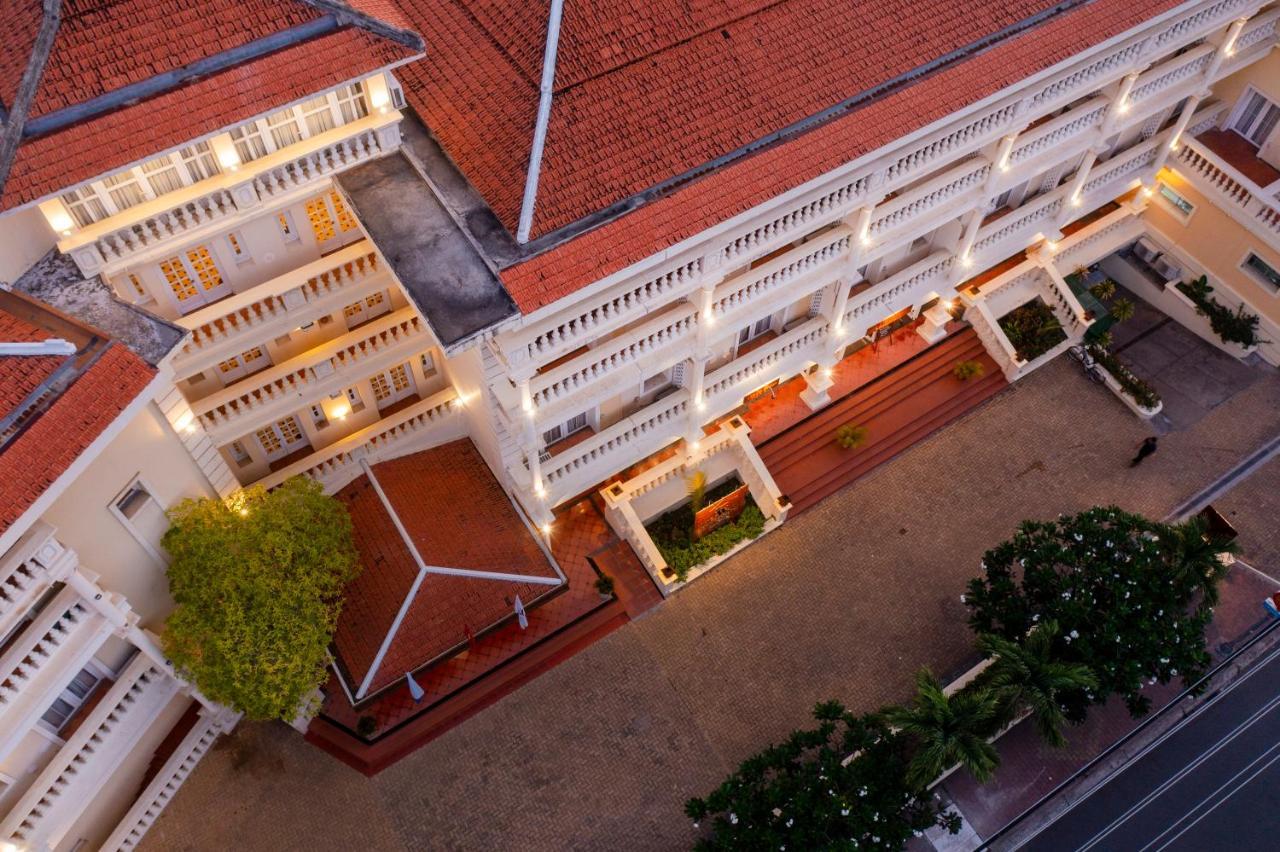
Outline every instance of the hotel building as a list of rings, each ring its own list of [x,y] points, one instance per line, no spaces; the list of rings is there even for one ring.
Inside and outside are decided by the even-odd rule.
[[[479,0],[203,0],[196,2],[4,2],[15,45],[0,61],[0,277],[11,291],[0,304],[6,505],[0,549],[0,839],[27,848],[130,848],[214,738],[236,721],[169,669],[155,642],[168,610],[162,511],[182,496],[219,496],[303,474],[342,494],[374,482],[373,466],[419,456],[425,481],[449,447],[476,454],[518,536],[546,576],[574,585],[547,548],[567,510],[590,499],[664,595],[680,586],[643,524],[682,499],[688,471],[740,478],[773,529],[835,484],[786,488],[753,434],[749,403],[790,384],[807,414],[847,392],[848,364],[893,332],[911,336],[913,353],[951,344],[993,364],[988,392],[1020,379],[1082,340],[1094,317],[1067,278],[1093,264],[1232,355],[1280,364],[1280,8],[1257,0],[853,4],[834,0],[708,5],[512,4]],[[1220,302],[1258,314],[1262,344],[1246,349],[1221,343],[1173,284],[1205,274]],[[1042,301],[1059,319],[1066,339],[1033,361],[1022,360],[998,320],[1028,301]],[[359,706],[396,632],[376,625],[381,653],[357,666],[338,642],[346,699]],[[932,420],[901,429],[907,445],[987,396],[949,400]],[[404,671],[438,659],[407,654]]]

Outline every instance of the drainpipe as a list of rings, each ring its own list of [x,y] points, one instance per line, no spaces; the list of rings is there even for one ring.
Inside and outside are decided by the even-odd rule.
[[[516,238],[518,243],[525,244],[529,238],[535,205],[542,157],[552,104],[558,40],[564,0],[552,0],[549,16],[540,89],[540,96],[535,128]]]

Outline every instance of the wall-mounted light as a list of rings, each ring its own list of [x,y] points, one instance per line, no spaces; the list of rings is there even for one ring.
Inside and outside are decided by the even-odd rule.
[[[174,424],[176,430],[189,434],[196,432],[195,414],[191,411],[187,410],[180,416]]]

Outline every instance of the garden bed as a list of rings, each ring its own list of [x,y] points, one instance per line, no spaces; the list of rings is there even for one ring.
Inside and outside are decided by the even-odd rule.
[[[678,581],[685,582],[691,571],[704,563],[733,549],[742,543],[759,537],[764,531],[766,518],[748,493],[745,507],[737,519],[695,540],[692,535],[694,519],[691,503],[687,501],[645,524],[646,531]],[[743,486],[735,475],[707,490],[703,504],[708,506]]]
[[[1234,312],[1210,295],[1214,288],[1207,283],[1207,276],[1203,276],[1191,282],[1179,282],[1174,285],[1176,292],[1187,300],[1200,315],[1207,318],[1213,331],[1225,345],[1237,347],[1243,355],[1252,352],[1261,342],[1257,335],[1260,318],[1246,310],[1242,303]]]
[[[1029,363],[1053,349],[1067,339],[1067,335],[1055,313],[1044,301],[1037,297],[1016,308],[998,319],[998,324],[1022,362]]]
[[[1158,393],[1151,385],[1139,378],[1122,362],[1113,354],[1100,346],[1094,345],[1087,348],[1089,353],[1102,370],[1105,383],[1134,413],[1145,419],[1150,419],[1162,410],[1162,401]]]

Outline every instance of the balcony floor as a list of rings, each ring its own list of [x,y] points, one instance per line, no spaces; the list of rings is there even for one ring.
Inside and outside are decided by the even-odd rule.
[[[1280,180],[1280,171],[1258,157],[1258,148],[1234,131],[1215,129],[1199,134],[1196,139],[1220,157],[1230,166],[1263,188]]]

